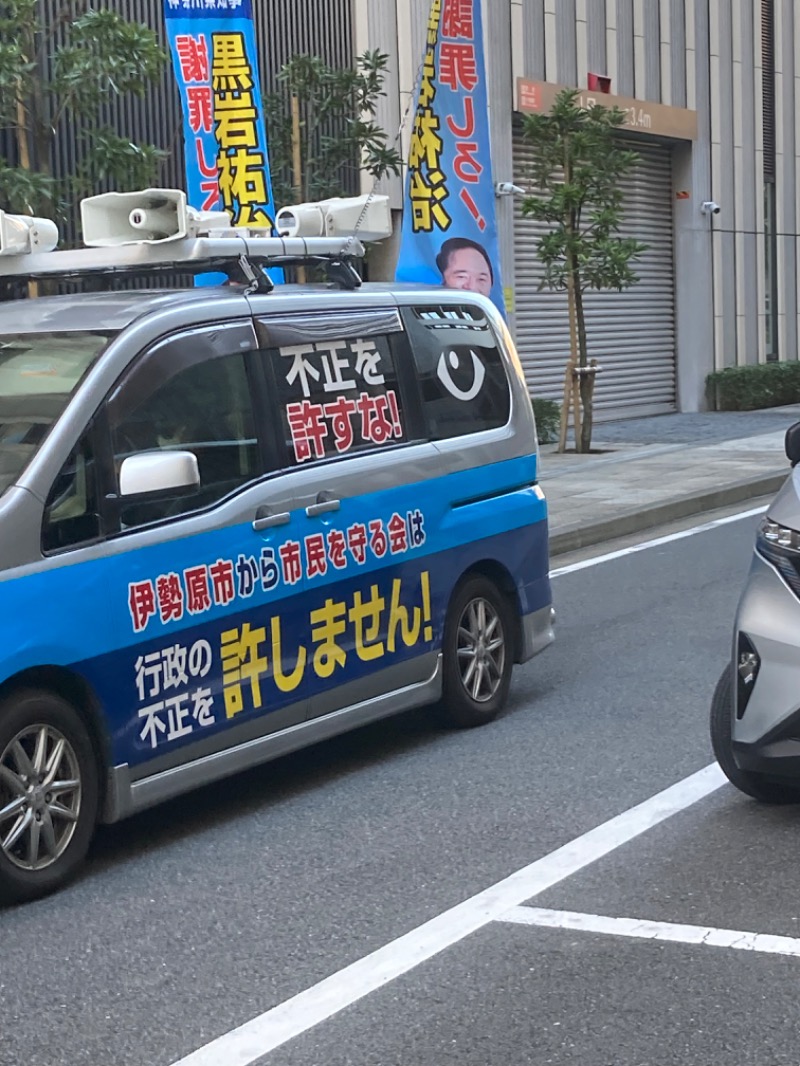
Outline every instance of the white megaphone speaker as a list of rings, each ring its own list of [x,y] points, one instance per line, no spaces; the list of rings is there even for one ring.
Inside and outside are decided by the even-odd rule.
[[[388,196],[366,195],[361,197],[335,198],[284,208],[276,215],[276,226],[279,236],[288,238],[347,237],[353,235],[364,241],[375,241],[384,239],[392,235],[392,222]]]
[[[81,216],[84,245],[91,247],[109,247],[130,244],[155,244],[178,240],[214,230],[229,229],[232,224],[226,212],[200,212],[188,206],[186,195],[182,190],[153,188],[129,193],[107,193],[83,199],[81,203]]]
[[[50,220],[32,216],[8,214],[0,209],[0,256],[24,255],[33,252],[48,252],[56,249],[59,239],[59,232],[56,224]]]

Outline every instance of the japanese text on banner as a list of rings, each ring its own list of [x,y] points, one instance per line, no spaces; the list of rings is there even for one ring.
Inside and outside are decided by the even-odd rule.
[[[386,657],[423,650],[422,645],[430,646],[434,638],[429,570],[424,570],[413,580],[398,577],[373,581],[345,596],[328,596],[310,608],[299,634],[279,613],[254,620],[233,620],[211,636],[178,641],[138,656],[133,665],[136,712],[135,726],[139,744],[149,752],[250,714],[267,712],[300,696],[301,685],[316,691],[347,679],[348,669],[372,668]]]
[[[227,209],[235,225],[271,228],[274,216],[267,141],[262,105],[251,0],[165,0],[165,10],[174,68],[183,103],[188,202],[202,210]]]
[[[276,374],[289,437],[292,443],[294,461],[298,464],[367,447],[382,446],[406,439],[392,356],[386,338],[354,338],[286,346],[276,350]]]
[[[217,608],[240,610],[259,602],[275,591],[335,575],[350,576],[367,565],[387,560],[399,560],[424,547],[427,539],[424,512],[417,508],[402,513],[395,511],[385,520],[377,515],[341,528],[307,534],[301,539],[285,538],[276,546],[262,546],[260,553],[193,563],[180,571],[167,571],[145,579],[130,582],[128,586],[128,609],[133,633],[142,633],[149,628],[196,619]]]
[[[410,146],[402,241],[397,274],[398,280],[431,283],[476,292],[490,297],[504,311],[501,281],[489,134],[487,89],[484,68],[480,0],[432,0],[418,99]]]

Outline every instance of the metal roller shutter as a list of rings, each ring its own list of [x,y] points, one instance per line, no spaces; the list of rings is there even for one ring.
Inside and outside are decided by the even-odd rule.
[[[649,246],[637,266],[638,283],[625,292],[586,292],[585,297],[589,351],[603,369],[598,376],[595,398],[595,419],[608,420],[674,411],[676,407],[676,379],[671,160],[669,147],[637,140],[633,146],[640,156],[640,163],[624,181],[624,220],[621,236],[635,237]],[[565,365],[569,355],[569,325],[566,295],[538,289],[541,278],[535,243],[546,227],[522,215],[518,200],[515,209],[515,283],[516,339],[531,394],[562,401]],[[527,188],[533,151],[517,133],[514,140],[515,182]]]

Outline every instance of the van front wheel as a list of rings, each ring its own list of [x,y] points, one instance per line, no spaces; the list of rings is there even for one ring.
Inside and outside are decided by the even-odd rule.
[[[451,602],[445,627],[443,649],[443,686],[442,715],[447,724],[459,727],[473,727],[492,721],[502,709],[507,699],[513,666],[513,623],[507,600],[491,581],[483,577],[477,576],[468,579],[457,589]]]

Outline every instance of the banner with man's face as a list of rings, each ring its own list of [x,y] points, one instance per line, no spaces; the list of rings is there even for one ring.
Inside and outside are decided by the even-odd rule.
[[[505,312],[500,271],[491,156],[480,0],[432,0],[423,65],[410,149],[400,254],[396,280],[442,285],[487,295]]]

